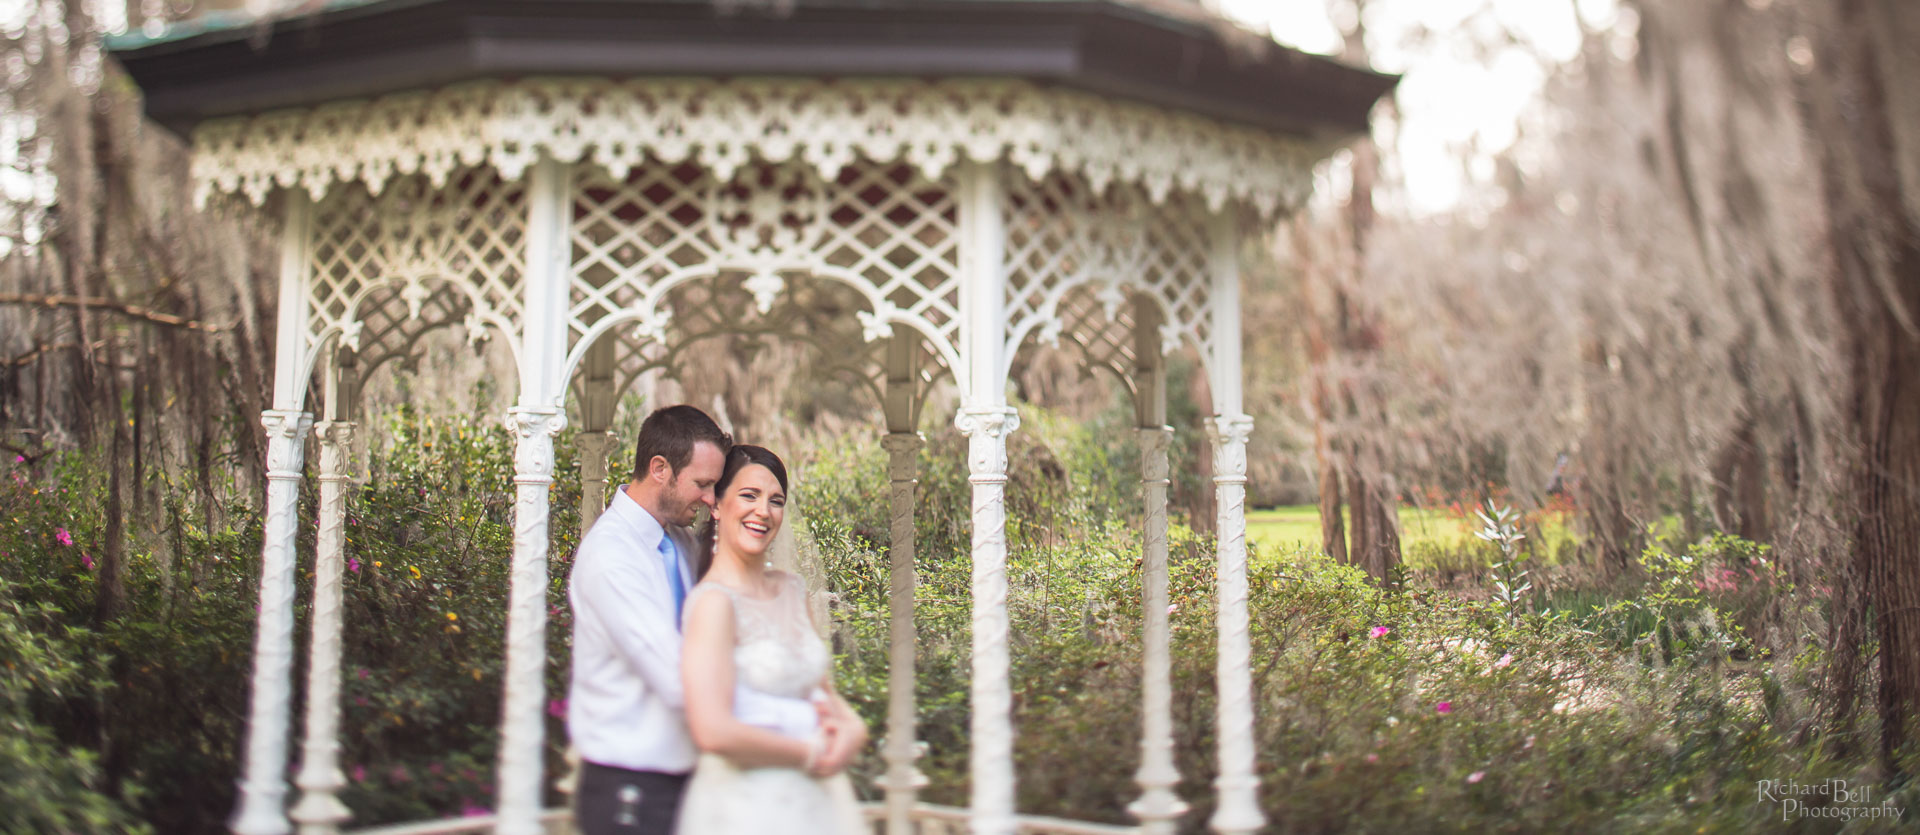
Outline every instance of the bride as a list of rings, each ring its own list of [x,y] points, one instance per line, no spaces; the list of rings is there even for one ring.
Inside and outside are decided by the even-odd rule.
[[[853,751],[865,743],[866,730],[830,685],[830,652],[810,621],[804,585],[798,576],[772,569],[766,558],[784,517],[788,476],[780,458],[760,446],[734,445],[715,488],[715,510],[701,539],[706,555],[697,568],[701,578],[685,605],[682,668],[688,726],[701,755],[681,805],[677,831],[683,835],[745,835],[774,832],[802,835],[851,835],[864,830],[848,777],[837,772],[844,764],[822,762],[835,741],[822,734],[806,739],[785,736],[747,722],[734,712],[736,691],[754,691],[782,698],[813,698],[837,727],[854,729]]]

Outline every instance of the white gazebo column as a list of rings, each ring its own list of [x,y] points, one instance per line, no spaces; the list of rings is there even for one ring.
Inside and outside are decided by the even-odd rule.
[[[909,326],[895,324],[888,346],[885,410],[889,431],[882,442],[889,455],[890,503],[890,650],[888,675],[889,697],[888,722],[883,754],[888,766],[884,787],[886,791],[886,831],[891,835],[912,835],[911,813],[919,791],[929,781],[914,765],[919,755],[916,725],[916,530],[917,480],[920,453],[925,443],[915,430],[919,333]]]
[[[1224,835],[1255,832],[1266,824],[1258,799],[1248,606],[1247,554],[1245,536],[1246,445],[1254,420],[1243,413],[1237,224],[1229,212],[1214,218],[1210,259],[1213,275],[1212,298],[1211,390],[1216,414],[1206,425],[1212,443],[1217,514],[1218,729],[1219,748],[1218,805],[1210,821],[1211,828]]]
[[[292,830],[285,809],[287,759],[290,719],[298,489],[304,462],[305,441],[312,426],[312,415],[301,410],[305,381],[301,379],[307,342],[309,202],[304,189],[285,190],[285,214],[282,236],[273,407],[261,415],[267,438],[266,462],[268,483],[264,521],[261,582],[244,768],[239,787],[240,804],[230,824],[238,835],[281,835]]]
[[[1011,707],[1005,491],[1008,435],[1018,427],[1018,415],[1005,402],[1005,220],[1000,166],[974,163],[960,169],[960,261],[965,399],[955,426],[969,438],[969,480],[971,484],[972,634],[971,731],[971,830],[974,835],[1013,835],[1016,828]]]
[[[584,359],[585,367],[584,394],[581,404],[582,426],[575,439],[581,474],[580,535],[583,539],[607,504],[608,462],[615,440],[608,430],[612,424],[618,394],[614,389],[615,340],[607,336],[590,348]]]
[[[571,218],[570,175],[564,165],[544,156],[529,172],[529,222],[526,243],[526,311],[520,369],[520,399],[507,418],[517,440],[515,467],[516,501],[507,629],[507,651],[500,750],[497,832],[503,835],[537,835],[544,830],[540,822],[544,749],[544,681],[548,578],[547,569],[550,499],[554,463],[553,442],[567,421],[557,402],[565,389],[563,370],[567,334],[569,237]]]
[[[1168,452],[1173,430],[1166,425],[1166,393],[1159,307],[1150,299],[1139,295],[1134,304],[1136,405],[1144,511],[1142,570],[1142,599],[1143,603],[1142,760],[1135,777],[1143,793],[1128,809],[1141,823],[1142,835],[1172,835],[1187,807],[1174,790],[1180,778],[1175,762],[1171,696],[1170,615],[1168,600],[1168,537],[1167,504],[1170,477]]]
[[[917,632],[914,621],[917,578],[915,567],[915,514],[918,460],[923,441],[916,432],[894,432],[882,439],[889,454],[891,538],[890,642],[888,723],[884,757],[888,764],[886,780],[887,833],[905,835],[912,832],[911,810],[927,780],[917,769],[915,674]]]
[[[338,765],[341,676],[345,501],[351,478],[351,453],[355,424],[349,420],[331,420],[318,424],[320,501],[317,533],[305,727],[301,769],[295,781],[303,795],[290,814],[302,835],[333,835],[352,814],[336,795],[347,784]],[[336,409],[330,397],[329,410]]]

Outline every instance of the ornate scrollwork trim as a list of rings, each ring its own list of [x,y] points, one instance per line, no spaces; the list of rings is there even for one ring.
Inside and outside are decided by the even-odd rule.
[[[422,172],[437,187],[462,165],[491,164],[505,179],[519,179],[542,152],[566,163],[590,159],[620,178],[650,157],[672,164],[692,159],[726,179],[755,158],[776,163],[798,158],[829,178],[861,156],[876,162],[907,161],[933,179],[962,159],[985,162],[1004,158],[1037,180],[1056,170],[1078,174],[1094,184],[1129,183],[1142,187],[1156,204],[1177,190],[1198,194],[1215,211],[1236,200],[1269,215],[1298,206],[1311,190],[1311,168],[1326,150],[1300,139],[1180,112],[1011,80],[773,80],[545,78],[510,81],[492,80],[207,122],[193,131],[195,197],[201,204],[214,194],[243,194],[257,205],[276,187],[303,188],[318,198],[336,183],[359,181],[375,192],[397,177]]]

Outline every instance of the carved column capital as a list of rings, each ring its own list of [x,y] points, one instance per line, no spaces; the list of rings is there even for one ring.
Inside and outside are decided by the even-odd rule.
[[[313,426],[313,417],[310,413],[285,410],[268,410],[263,412],[261,420],[267,435],[267,474],[270,479],[299,480],[304,463],[305,441]]]
[[[1242,414],[1217,416],[1207,419],[1206,430],[1214,449],[1214,480],[1216,484],[1235,483],[1245,483],[1247,473],[1246,445],[1253,429],[1253,420],[1251,416]]]
[[[315,424],[314,431],[319,443],[319,472],[317,478],[321,481],[348,481],[351,476],[352,447],[357,428],[354,421],[323,421]]]
[[[882,447],[890,454],[890,470],[894,480],[901,480],[901,473],[906,473],[906,478],[910,480],[913,476],[912,465],[916,463],[918,455],[925,445],[924,439],[917,433],[890,433],[882,437]]]
[[[583,468],[593,464],[605,469],[606,459],[614,447],[617,439],[609,431],[582,431],[575,438],[575,443]]]
[[[1018,428],[1020,423],[1017,410],[1010,407],[988,407],[960,409],[956,417],[955,424],[961,433],[971,438],[979,435],[1002,440]]]
[[[1166,426],[1158,427],[1141,427],[1136,430],[1143,458],[1142,479],[1148,483],[1166,484],[1170,481],[1168,454],[1172,443],[1173,429]]]
[[[517,407],[509,410],[507,421],[518,442],[515,455],[516,483],[551,483],[554,464],[553,457],[553,440],[567,425],[566,417],[559,409]]]
[[[1020,426],[1017,410],[1007,407],[961,409],[956,418],[956,427],[970,439],[969,458],[970,481],[975,484],[1004,483],[1008,466],[1006,447],[1007,437]]]

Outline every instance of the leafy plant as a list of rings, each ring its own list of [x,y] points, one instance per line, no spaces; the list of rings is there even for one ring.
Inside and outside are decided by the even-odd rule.
[[[1482,525],[1474,536],[1498,546],[1501,557],[1491,565],[1495,575],[1493,599],[1505,612],[1510,624],[1516,623],[1527,604],[1527,594],[1534,587],[1528,578],[1529,572],[1520,566],[1529,556],[1519,549],[1519,543],[1526,538],[1518,528],[1519,515],[1511,506],[1497,505],[1489,499],[1483,509],[1476,509],[1475,514]]]

